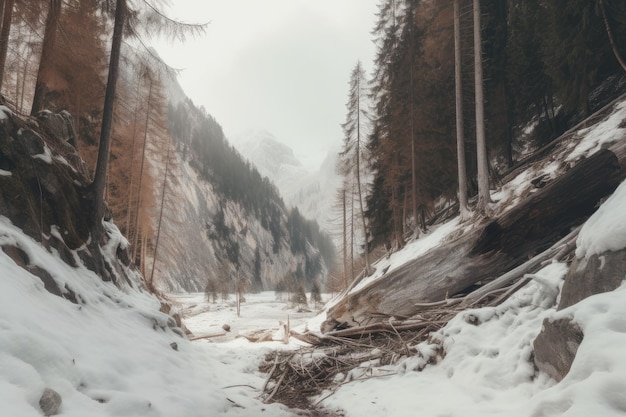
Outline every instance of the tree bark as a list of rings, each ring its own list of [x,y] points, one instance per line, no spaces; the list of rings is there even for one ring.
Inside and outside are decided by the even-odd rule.
[[[465,155],[463,112],[462,68],[460,23],[460,17],[459,0],[454,0],[454,28],[455,50],[455,86],[456,108],[456,125],[457,147],[458,182],[459,192],[458,196],[459,200],[461,222],[469,218],[467,188],[467,173]]]
[[[149,282],[149,288],[154,289],[154,284],[153,280],[159,245],[163,215],[164,208],[164,204],[170,161],[170,153],[171,137],[170,135],[167,145],[166,162],[165,171],[162,190],[160,211],[159,215],[155,245],[152,265],[150,277]],[[239,305],[238,308],[239,311]]]
[[[141,205],[141,192],[143,180],[144,164],[145,164],[147,143],[148,137],[149,119],[153,85],[151,79],[150,81],[146,108],[146,115],[144,127],[144,133],[142,155],[139,173],[137,197],[137,203],[135,208],[134,223],[133,229],[134,229],[133,259],[136,257],[139,240],[138,240],[140,224],[139,219],[139,212]]]
[[[44,109],[46,97],[49,92],[48,85],[48,78],[53,66],[54,49],[56,41],[56,34],[62,6],[62,0],[50,0],[42,47],[42,51],[35,88],[35,92],[31,109],[31,116]]]
[[[2,16],[2,28],[0,31],[0,90],[2,89],[4,74],[4,70],[6,63],[6,59],[8,47],[14,3],[14,0],[2,0],[2,8],[0,8],[0,16]],[[17,103],[17,96],[16,101]]]
[[[126,18],[126,0],[116,0],[116,6],[115,19],[108,76],[103,113],[101,132],[96,169],[92,186],[95,199],[94,222],[94,231],[98,230],[100,222],[103,220],[105,209],[104,195],[107,173],[111,137],[114,106],[119,69],[119,64],[121,52],[121,48],[124,26]]]
[[[347,219],[346,196],[346,190],[343,186],[342,195],[342,202],[343,224],[343,269],[344,289],[348,287],[349,282],[348,277],[347,240]]]
[[[482,48],[480,0],[473,0],[474,41],[475,86],[476,127],[478,185],[478,210],[485,215],[487,204],[491,202],[489,186],[489,178],[488,159],[485,136],[484,113],[483,71],[482,66]]]
[[[370,274],[369,252],[369,248],[363,201],[361,182],[361,172],[360,174],[361,166],[360,160],[361,146],[360,144],[361,140],[360,123],[361,113],[361,104],[360,100],[361,92],[361,81],[359,80],[357,99],[357,121],[356,125],[357,127],[356,150],[356,175],[358,196],[359,198],[360,214],[362,223],[364,243],[364,249],[365,269],[367,274]]]

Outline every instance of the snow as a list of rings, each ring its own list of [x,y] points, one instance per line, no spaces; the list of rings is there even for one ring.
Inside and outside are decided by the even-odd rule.
[[[326,316],[287,308],[272,292],[249,296],[238,318],[230,302],[209,304],[202,294],[173,295],[187,316],[186,323],[197,335],[217,334],[224,323],[232,326],[229,335],[190,342],[168,327],[172,319],[159,312],[159,300],[129,286],[117,288],[81,266],[72,268],[16,228],[8,219],[0,215],[0,246],[17,246],[27,255],[29,265],[45,268],[59,286],[76,293],[79,305],[46,292],[41,280],[0,252],[0,414],[15,417],[40,416],[38,401],[45,388],[52,388],[64,398],[59,415],[68,417],[159,416],[167,417],[220,416],[292,416],[296,413],[279,404],[262,404],[258,398],[266,376],[258,372],[259,361],[272,349],[295,349],[300,345],[294,339],[283,345],[278,321],[289,319],[292,328],[316,330]],[[314,400],[331,409],[342,409],[345,416],[548,417],[625,416],[626,408],[626,286],[590,297],[562,311],[554,310],[568,265],[553,262],[534,275],[531,282],[500,306],[463,311],[425,342],[413,346],[419,353],[396,364],[374,369],[366,367],[353,371],[335,393],[325,392]],[[559,383],[536,371],[532,363],[532,343],[546,319],[569,318],[579,324],[585,335],[568,375]],[[582,257],[626,248],[626,186],[624,182],[580,230],[576,255]],[[383,270],[392,270],[462,232],[464,226],[454,219],[376,264],[377,273],[361,283],[357,289],[384,278]],[[626,104],[621,104],[612,116],[596,127],[578,132],[584,137],[568,148],[566,159],[572,161],[616,140],[620,123],[626,116]],[[553,160],[518,176],[499,194],[500,202],[495,205],[505,206],[531,189],[527,182],[539,174],[555,177],[563,167]],[[128,244],[113,224],[104,223],[111,240],[104,251],[112,258],[118,245]],[[274,342],[253,343],[235,336],[270,328]],[[53,228],[56,238],[62,236]]]
[[[315,311],[308,309],[298,311],[297,307],[286,302],[286,297],[281,297],[273,291],[267,291],[257,294],[244,294],[246,301],[240,304],[240,317],[237,316],[234,295],[230,295],[229,301],[219,300],[215,303],[207,303],[205,293],[174,294],[170,297],[182,306],[185,318],[185,324],[189,330],[197,336],[204,335],[220,335],[225,333],[222,327],[225,323],[230,326],[230,331],[226,335],[219,337],[212,337],[211,340],[220,342],[233,341],[239,336],[248,335],[259,330],[271,330],[275,341],[283,341],[283,330],[279,324],[289,321],[291,329],[304,332],[309,320],[316,315]],[[302,346],[295,339],[291,339],[289,347],[295,347]],[[246,338],[239,338],[236,342],[246,344]]]
[[[495,416],[522,417],[557,416],[623,416],[626,412],[626,353],[623,348],[626,343],[626,287],[622,286],[619,290],[594,296],[558,313],[554,311],[555,300],[552,291],[545,291],[547,282],[557,287],[568,269],[563,263],[553,263],[537,273],[538,278],[499,307],[466,311],[460,314],[441,330],[434,334],[431,341],[417,346],[420,355],[405,360],[393,369],[398,374],[384,378],[374,378],[346,384],[322,402],[326,407],[343,409],[347,417],[369,415],[392,416]],[[532,342],[540,330],[544,318],[573,317],[583,328],[585,336],[569,374],[559,385],[545,374],[536,374],[531,360]],[[479,326],[468,324],[465,320],[470,313],[479,319]],[[442,344],[445,351],[444,359],[437,349],[437,344]]]
[[[12,172],[0,169],[0,176],[12,176]]]
[[[626,182],[623,182],[617,189],[584,225],[579,234],[577,241],[577,246],[576,255],[578,258],[589,257],[595,254],[600,254],[607,251],[616,251],[626,248]]]
[[[47,386],[62,395],[61,416],[279,416],[291,416],[295,413],[278,404],[262,404],[258,398],[266,376],[257,371],[262,357],[273,349],[294,349],[300,345],[292,338],[287,346],[279,341],[255,344],[234,336],[260,329],[271,329],[280,340],[279,321],[289,319],[293,328],[316,328],[325,316],[288,308],[272,291],[248,296],[237,318],[232,302],[207,303],[203,294],[180,294],[172,296],[187,315],[186,323],[197,335],[217,333],[225,323],[231,325],[231,335],[189,342],[167,328],[168,317],[158,312],[159,302],[149,295],[130,288],[120,290],[81,267],[71,268],[26,236],[5,218],[0,216],[0,245],[17,245],[29,256],[30,264],[45,267],[61,287],[66,286],[81,296],[80,306],[48,293],[39,279],[15,264],[4,252],[0,252],[0,399],[4,415],[19,417],[39,416],[38,399]],[[567,265],[553,262],[534,275],[533,281],[501,306],[464,311],[427,341],[414,346],[419,354],[394,365],[353,371],[336,393],[324,392],[316,401],[329,408],[343,410],[346,416],[503,416],[513,417],[566,416],[623,416],[626,412],[626,286],[612,292],[596,295],[558,313],[554,308]],[[569,375],[558,384],[546,375],[536,373],[531,360],[533,340],[540,331],[544,319],[570,317],[580,324],[585,336]],[[391,268],[431,248],[459,230],[458,221],[452,221],[383,261]],[[624,185],[590,221],[623,224],[619,207],[623,204]],[[118,229],[105,223],[114,244],[126,244]],[[596,243],[607,234],[590,227]],[[470,315],[478,319],[478,325],[468,324]],[[171,348],[172,341],[178,345],[178,352]]]
[[[82,302],[75,304],[47,292],[39,279],[14,263],[4,252],[0,251],[0,395],[3,415],[18,417],[41,416],[37,403],[45,387],[50,387],[63,397],[60,416],[204,416],[208,415],[247,416],[259,415],[286,416],[293,415],[282,406],[261,404],[256,398],[264,381],[263,376],[256,371],[260,353],[252,349],[240,349],[234,346],[189,342],[167,328],[168,316],[158,312],[159,302],[156,298],[130,288],[120,290],[110,283],[103,282],[94,274],[82,267],[71,268],[24,234],[5,218],[0,216],[0,245],[17,245],[27,254],[31,265],[44,266],[58,283],[72,289]],[[171,347],[170,343],[177,343],[178,352]]]
[[[626,118],[626,102],[622,102],[621,104],[617,105],[615,111],[607,119],[600,122],[589,128],[582,129],[576,133],[585,139],[578,142],[572,142],[575,147],[566,160],[574,161],[591,155],[607,145],[612,143],[622,138],[626,130],[620,126]]]

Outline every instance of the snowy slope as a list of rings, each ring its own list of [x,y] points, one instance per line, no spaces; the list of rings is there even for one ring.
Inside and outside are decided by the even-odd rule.
[[[174,416],[187,417],[213,415],[240,416],[268,415],[275,416],[291,415],[282,406],[261,404],[255,397],[256,391],[243,385],[262,386],[263,378],[255,372],[259,352],[202,344],[192,344],[172,330],[170,318],[158,311],[160,302],[154,297],[130,288],[121,290],[82,267],[72,268],[13,226],[7,218],[0,216],[0,245],[17,245],[28,254],[32,264],[46,269],[55,279],[71,288],[82,301],[77,305],[47,292],[39,279],[14,263],[4,252],[0,251],[0,390],[0,415],[15,417],[42,416],[38,403],[45,388],[50,388],[61,394],[62,402],[59,415],[71,417]]]
[[[556,311],[562,283],[570,265],[563,263],[552,263],[533,275],[529,284],[500,306],[463,311],[427,341],[414,346],[419,354],[392,366],[372,368],[367,363],[346,377],[337,391],[322,394],[319,399],[324,406],[343,410],[347,417],[369,415],[402,417],[418,415],[460,417],[505,416],[509,417],[588,416],[626,416],[626,287],[623,283],[617,290],[592,296],[564,310]],[[612,114],[594,126],[580,130],[559,145],[558,156],[548,159],[519,174],[492,196],[496,202],[489,207],[495,213],[506,211],[523,196],[533,192],[532,179],[543,176],[553,179],[569,168],[569,163],[625,140],[626,101],[616,106]],[[578,350],[570,372],[558,383],[536,369],[532,361],[533,341],[540,332],[545,318],[553,319],[570,318],[579,325],[585,336]],[[596,254],[626,249],[626,181],[614,193],[582,227],[576,243],[576,255],[579,259]],[[390,271],[461,233],[472,224],[463,225],[455,218],[374,265],[378,271],[354,288],[354,294],[373,281],[387,279],[383,271]],[[324,313],[309,323],[309,329],[317,329],[326,317]],[[383,376],[391,372],[395,376]]]
[[[535,274],[532,282],[500,306],[465,311],[432,336],[430,341],[417,345],[418,355],[383,369],[395,373],[392,377],[370,378],[376,371],[365,369],[353,372],[351,376],[356,382],[347,383],[322,402],[326,407],[343,409],[347,417],[369,415],[402,417],[415,415],[463,417],[504,416],[510,417],[587,416],[626,416],[626,288],[624,284],[615,291],[592,296],[562,311],[555,312],[558,292],[568,268],[564,263],[553,263]],[[531,360],[533,339],[540,333],[544,318],[573,318],[585,334],[569,374],[558,384],[546,375],[537,372]],[[626,183],[622,183],[616,192],[585,224],[577,241],[577,255],[582,258],[598,250],[617,250],[626,248],[626,235],[624,214],[626,205]]]

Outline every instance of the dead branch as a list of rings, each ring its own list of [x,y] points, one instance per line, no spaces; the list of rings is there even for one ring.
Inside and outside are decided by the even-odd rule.
[[[207,339],[217,337],[225,336],[228,333],[220,333],[218,334],[211,334],[195,336],[190,338],[189,340],[192,341],[204,339]]]

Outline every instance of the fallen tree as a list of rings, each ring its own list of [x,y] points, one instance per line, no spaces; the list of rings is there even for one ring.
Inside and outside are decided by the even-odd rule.
[[[422,256],[386,274],[385,278],[376,280],[357,289],[352,287],[328,312],[328,318],[321,328],[326,333],[354,327],[360,328],[387,321],[391,318],[406,320],[422,312],[425,304],[443,302],[449,299],[466,295],[484,284],[513,271],[503,282],[502,286],[506,286],[526,274],[536,272],[545,260],[557,255],[564,247],[558,246],[548,253],[544,252],[569,234],[592,214],[601,200],[611,194],[626,176],[626,168],[619,162],[624,160],[624,146],[616,146],[611,150],[603,149],[584,159],[556,179],[543,184],[520,203],[488,222],[484,222],[456,239],[432,249]],[[537,252],[544,255],[536,259]],[[474,301],[484,296],[484,291]],[[514,269],[526,265],[518,270]]]

